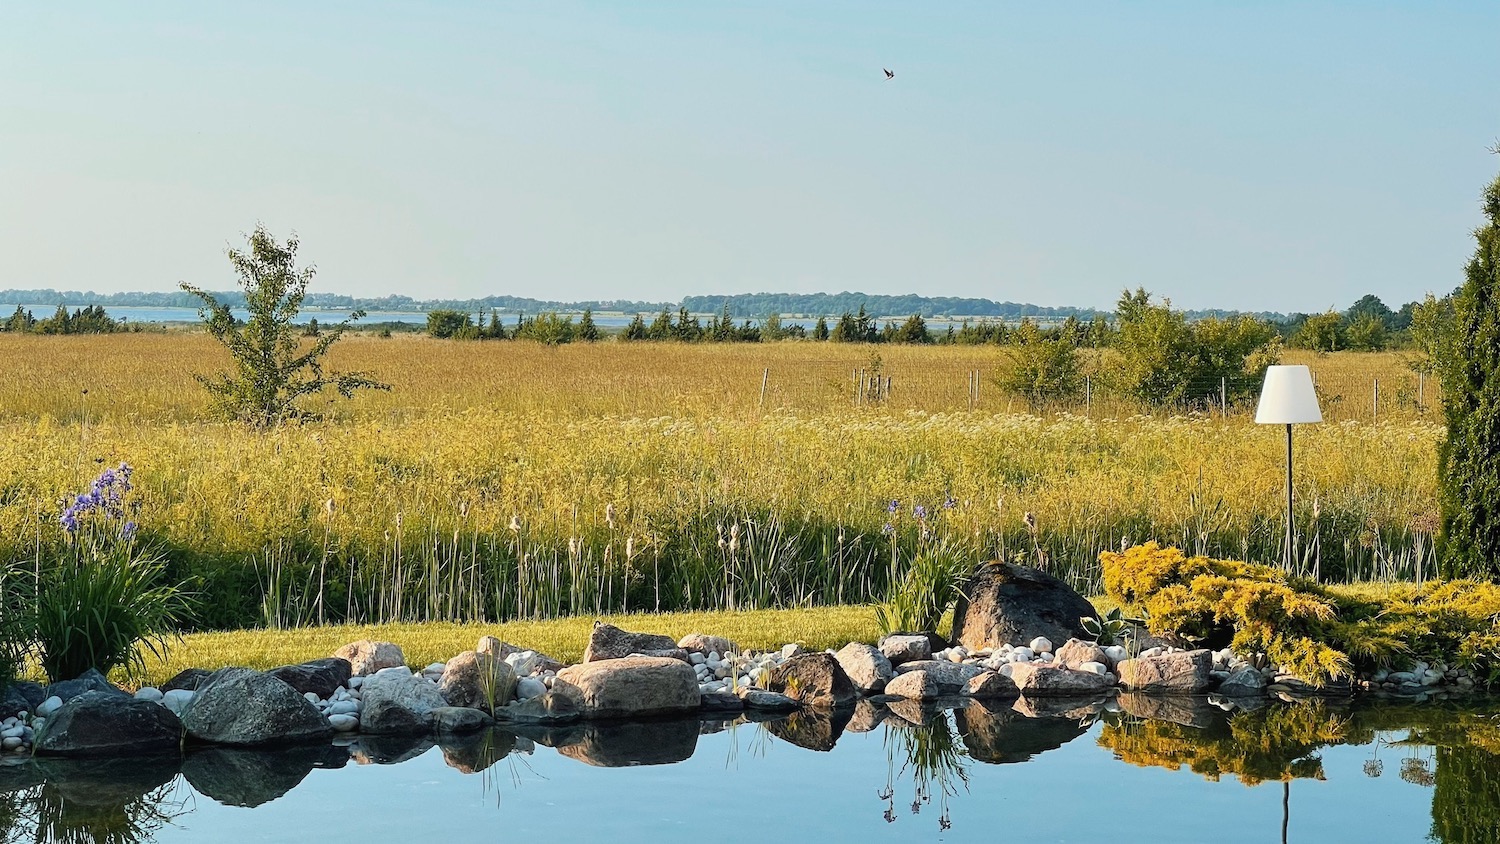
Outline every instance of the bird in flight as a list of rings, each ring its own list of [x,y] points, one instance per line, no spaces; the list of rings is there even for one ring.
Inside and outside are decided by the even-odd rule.
[[[887,80],[890,80],[894,78],[894,72],[888,69],[883,69],[884,73]]]

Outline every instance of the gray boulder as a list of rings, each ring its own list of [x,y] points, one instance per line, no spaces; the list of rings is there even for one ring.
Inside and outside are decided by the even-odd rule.
[[[786,695],[756,687],[740,686],[736,688],[736,693],[743,703],[746,709],[770,712],[790,712],[801,708],[802,704],[798,701]]]
[[[73,698],[90,691],[97,691],[125,696],[131,695],[112,684],[103,674],[94,668],[90,668],[76,678],[69,680],[52,683],[47,688],[43,699],[56,696],[65,703]]]
[[[433,710],[449,705],[435,685],[403,669],[384,671],[368,677],[361,687],[363,705],[360,728],[362,733],[395,735],[424,733],[430,731],[434,726]]]
[[[867,644],[851,642],[835,654],[836,659],[857,689],[867,694],[880,692],[893,677],[894,673],[890,660],[879,650]]]
[[[0,718],[9,717],[23,711],[30,713],[47,698],[46,688],[37,683],[26,681],[12,681],[6,685],[0,697]]]
[[[1075,671],[1042,663],[1013,663],[1011,678],[1021,695],[1032,698],[1054,696],[1094,695],[1112,688],[1113,684],[1110,677],[1090,671]]]
[[[1075,669],[1087,662],[1096,662],[1109,667],[1112,663],[1106,651],[1096,643],[1074,638],[1069,640],[1055,652],[1055,661],[1068,668]]]
[[[982,567],[972,576],[963,592],[969,599],[960,602],[954,613],[953,638],[969,650],[994,649],[1002,645],[1025,646],[1038,636],[1056,643],[1087,636],[1080,623],[1081,617],[1098,617],[1095,609],[1084,597],[1060,580],[1035,568],[1002,562],[992,562]]]
[[[732,653],[739,653],[740,649],[735,642],[722,637],[698,633],[691,633],[681,639],[676,643],[677,647],[689,653],[699,653],[705,655],[716,652],[722,657]]]
[[[515,672],[509,664],[489,654],[467,651],[448,661],[438,684],[438,690],[450,706],[475,708],[490,712],[509,703],[515,697],[517,681]]]
[[[1011,678],[994,671],[987,671],[970,679],[964,690],[964,695],[978,699],[1015,698],[1020,694],[1019,689]]]
[[[782,693],[808,706],[824,709],[852,706],[858,698],[858,693],[852,681],[833,655],[821,652],[796,656],[772,667],[765,677],[764,686],[771,691]]]
[[[359,640],[342,646],[332,655],[350,662],[352,676],[368,676],[386,668],[405,667],[405,658],[400,646],[393,643],[368,640]]]
[[[231,667],[218,670],[201,683],[183,713],[182,722],[188,734],[197,740],[215,744],[242,746],[285,744],[328,738],[334,733],[331,723],[314,705],[285,682],[266,673],[244,668]]]
[[[282,666],[271,670],[268,674],[286,683],[300,694],[311,692],[324,699],[331,697],[337,689],[346,684],[352,675],[352,666],[349,661],[339,657],[329,657],[298,664]]]
[[[164,693],[176,690],[195,691],[200,684],[214,673],[206,669],[196,668],[189,668],[183,670],[163,684],[157,688]]]
[[[623,658],[633,655],[674,658],[686,661],[687,655],[671,637],[654,634],[630,632],[601,621],[595,621],[583,659],[585,663],[603,660]]]
[[[546,726],[568,724],[580,720],[582,713],[574,699],[567,696],[549,691],[542,695],[514,703],[496,710],[495,717],[503,722],[524,725],[541,725]]]
[[[981,666],[941,660],[920,660],[902,664],[896,671],[898,677],[903,674],[921,670],[928,675],[932,682],[938,685],[944,695],[958,695],[964,690],[971,679],[984,673],[988,670]]]
[[[948,693],[943,685],[938,682],[934,676],[927,671],[918,669],[901,673],[891,680],[885,687],[885,694],[910,700],[933,700]]]
[[[1231,673],[1220,685],[1218,689],[1218,693],[1231,697],[1259,697],[1265,695],[1268,682],[1260,670],[1248,666]]]
[[[476,732],[492,725],[494,721],[489,715],[479,709],[465,706],[447,706],[431,710],[434,728],[439,735],[449,735]]]
[[[1128,690],[1150,693],[1196,693],[1206,689],[1212,684],[1212,651],[1205,649],[1198,649],[1155,656],[1123,660],[1117,667],[1122,686]]]
[[[168,710],[158,704],[121,694],[94,690],[76,695],[50,716],[35,738],[33,751],[39,755],[76,756],[104,756],[120,754],[146,754],[178,751],[180,747],[183,729],[180,720]]]
[[[638,656],[589,661],[565,668],[557,673],[552,692],[570,698],[585,719],[604,719],[693,712],[702,704],[695,671],[684,661],[667,657]]]
[[[893,667],[908,662],[930,659],[933,654],[929,638],[925,635],[915,634],[891,634],[881,639],[878,647]]]

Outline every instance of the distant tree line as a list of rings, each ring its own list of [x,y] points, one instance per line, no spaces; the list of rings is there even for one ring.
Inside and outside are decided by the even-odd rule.
[[[110,317],[103,306],[91,305],[71,312],[60,304],[52,316],[44,319],[37,319],[32,312],[19,306],[4,322],[0,322],[0,331],[14,333],[26,333],[51,335],[112,333],[131,330],[124,321]]]
[[[562,316],[553,311],[545,311],[533,317],[518,315],[515,325],[508,331],[497,312],[491,311],[486,322],[465,311],[441,309],[428,312],[427,332],[430,336],[441,339],[474,340],[529,340],[549,345],[558,345],[575,342],[596,342],[602,336],[593,319],[591,310],[586,309],[576,324],[571,316]]]

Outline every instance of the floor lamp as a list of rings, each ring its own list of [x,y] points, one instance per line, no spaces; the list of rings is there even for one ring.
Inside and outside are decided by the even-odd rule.
[[[1286,469],[1286,533],[1283,565],[1290,573],[1293,560],[1293,449],[1292,430],[1294,424],[1321,423],[1323,419],[1309,367],[1303,365],[1279,365],[1268,367],[1260,396],[1255,419],[1256,424],[1286,425],[1287,460]]]

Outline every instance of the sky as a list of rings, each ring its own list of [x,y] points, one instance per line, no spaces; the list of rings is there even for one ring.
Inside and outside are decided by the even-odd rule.
[[[302,258],[319,268],[313,290],[368,296],[677,300],[687,295],[766,291],[912,293],[1110,308],[1122,289],[1142,286],[1180,307],[1319,312],[1373,292],[1393,305],[1458,286],[1480,222],[1479,195],[1500,169],[1499,3],[1218,3],[576,3],[536,3],[0,3],[0,288],[171,290],[182,280],[220,290],[234,287],[224,250],[261,222],[278,236],[299,235]]]

